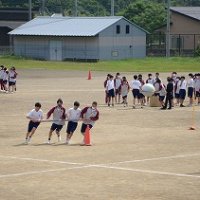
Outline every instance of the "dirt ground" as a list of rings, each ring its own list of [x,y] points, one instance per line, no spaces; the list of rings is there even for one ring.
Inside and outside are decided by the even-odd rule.
[[[172,110],[161,111],[157,108],[152,108],[148,106],[143,109],[139,108],[134,110],[131,107],[132,95],[129,93],[129,107],[125,108],[120,104],[111,109],[104,105],[104,95],[103,82],[106,76],[106,72],[92,72],[92,80],[87,81],[87,72],[32,70],[21,70],[17,86],[17,92],[13,94],[0,94],[0,200],[56,200],[127,200],[200,200],[200,129],[198,125],[200,120],[199,107],[195,105],[196,131],[189,131],[187,127],[191,126],[193,112],[191,107],[182,108],[176,107]],[[100,119],[92,130],[93,147],[83,147],[78,144],[83,140],[80,131],[80,124],[72,139],[72,144],[68,146],[64,144],[66,127],[62,131],[63,142],[58,143],[55,135],[53,135],[53,144],[49,145],[45,144],[51,123],[42,123],[34,136],[30,145],[23,145],[26,130],[28,121],[25,117],[28,111],[32,109],[36,101],[40,101],[45,114],[55,103],[60,96],[63,100],[66,108],[70,108],[75,100],[80,101],[82,107],[90,105],[93,100],[97,100],[99,104]],[[124,73],[130,81],[132,73]],[[161,76],[166,77],[167,73]]]

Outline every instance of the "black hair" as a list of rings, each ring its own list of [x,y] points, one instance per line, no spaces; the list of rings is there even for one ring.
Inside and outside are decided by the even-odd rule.
[[[80,105],[81,104],[77,101],[75,101],[74,103],[74,107],[75,106],[79,107]]]
[[[60,97],[57,101],[58,104],[59,102],[63,104],[63,101]]]
[[[151,72],[149,75],[148,73],[148,76],[152,76]]]
[[[195,76],[191,73],[190,73],[187,75],[193,78]]]
[[[93,100],[92,105],[96,105],[97,107],[97,103],[98,102],[94,101]]]
[[[37,107],[41,108],[41,103],[37,102],[35,103],[35,107]]]
[[[177,72],[172,72],[172,74],[177,74]]]
[[[181,76],[181,79],[185,79],[185,76]]]
[[[157,72],[154,74],[159,75],[159,73]]]
[[[173,78],[169,77],[167,79],[168,82],[172,81],[172,79]]]
[[[135,75],[132,77],[136,80],[138,77],[139,76]]]
[[[119,76],[120,75],[119,71],[117,74],[116,72],[116,76]]]
[[[156,80],[157,83],[161,83],[161,80],[159,79]]]

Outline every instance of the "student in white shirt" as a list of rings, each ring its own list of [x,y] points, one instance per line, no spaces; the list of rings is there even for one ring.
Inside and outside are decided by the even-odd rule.
[[[81,116],[81,109],[79,108],[80,104],[79,102],[75,101],[74,103],[74,107],[69,109],[67,112],[67,116],[68,122],[66,133],[67,131],[66,144],[70,144],[71,136],[72,138],[73,134],[76,129],[78,125],[78,121],[80,120]]]
[[[190,73],[188,76],[189,76],[189,79],[187,83],[188,91],[189,102],[189,106],[192,106],[193,102],[194,87],[194,79],[192,78],[194,78],[193,74]]]
[[[140,95],[139,97],[141,88],[141,83],[138,79],[138,77],[139,76],[135,75],[134,74],[133,79],[130,84],[131,90],[132,88],[133,100],[133,109],[137,108],[135,107],[136,105],[136,100],[137,98],[139,102]]]
[[[115,93],[115,103],[116,103],[120,104],[121,96],[121,90],[122,80],[120,76],[120,73],[117,73],[115,79],[114,79]]]
[[[41,105],[38,101],[36,104],[35,102],[35,108],[32,110],[27,114],[27,118],[30,120],[28,126],[28,130],[26,136],[25,142],[26,144],[30,143],[30,141],[33,135],[40,124],[40,123],[43,118],[43,111],[41,109]]]
[[[181,76],[180,85],[180,89],[179,93],[180,97],[180,107],[185,107],[183,104],[184,101],[186,96],[187,83],[184,76]]]
[[[199,106],[200,104],[200,74],[196,74],[195,76],[195,78],[196,76],[194,85],[195,91],[195,100],[196,98]]]
[[[114,106],[114,101],[115,93],[114,88],[115,90],[113,77],[114,76],[110,75],[109,80],[107,82],[106,89],[108,96],[108,105],[109,107],[112,101],[112,106]]]
[[[8,73],[7,68],[4,68],[3,77],[3,85],[6,92],[8,92],[8,85],[9,75],[9,71]]]
[[[175,93],[176,105],[179,105],[180,101],[180,84],[181,80],[180,82],[180,77],[177,77],[176,80],[174,88]]]
[[[11,67],[9,71],[9,91],[11,92],[15,92],[16,88],[16,83],[17,73],[15,67]]]

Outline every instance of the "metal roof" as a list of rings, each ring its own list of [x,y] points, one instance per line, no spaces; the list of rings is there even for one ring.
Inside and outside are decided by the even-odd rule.
[[[170,7],[170,10],[184,15],[197,20],[200,20],[200,7]]]
[[[14,35],[30,35],[51,36],[94,36],[96,35],[113,24],[117,22],[122,19],[126,19],[120,16],[114,16],[112,17],[38,17],[17,28],[9,33],[9,34]],[[145,30],[141,28],[134,24],[137,27],[146,32]]]

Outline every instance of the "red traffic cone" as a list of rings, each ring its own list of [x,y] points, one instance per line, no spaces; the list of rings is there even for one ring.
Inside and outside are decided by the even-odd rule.
[[[87,127],[85,131],[84,138],[84,142],[86,146],[91,146],[90,135],[90,128],[88,124]]]
[[[91,71],[89,69],[88,76],[88,80],[91,80],[92,78]]]

